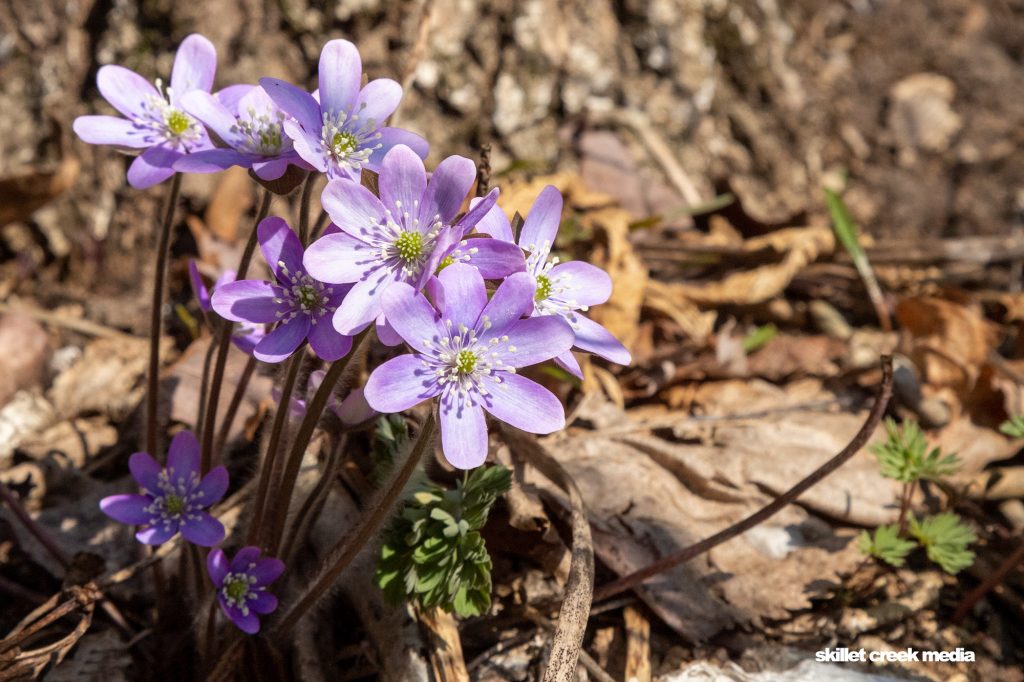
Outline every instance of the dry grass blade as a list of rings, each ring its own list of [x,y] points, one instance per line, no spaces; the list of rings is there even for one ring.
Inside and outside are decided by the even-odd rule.
[[[589,523],[582,497],[575,483],[561,465],[547,453],[543,446],[533,437],[510,427],[503,427],[502,431],[513,453],[517,453],[565,491],[569,498],[572,508],[572,552],[569,574],[548,663],[543,679],[547,682],[562,680],[566,682],[576,679],[576,666],[579,659],[593,596],[594,578],[594,552]]]

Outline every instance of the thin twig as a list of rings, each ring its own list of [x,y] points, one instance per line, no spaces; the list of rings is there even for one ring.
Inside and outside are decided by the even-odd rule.
[[[952,624],[958,624],[962,622],[978,601],[999,585],[1006,577],[1013,570],[1024,561],[1024,540],[1022,540],[1016,549],[980,584],[965,596],[959,604],[951,618]]]
[[[96,337],[123,339],[127,341],[135,341],[143,338],[89,320],[72,317],[64,314],[38,309],[22,303],[14,304],[0,301],[0,313],[9,313],[29,317],[45,324],[50,324],[83,334]]]
[[[868,418],[849,444],[839,453],[766,506],[737,523],[703,540],[668,555],[644,568],[622,577],[597,589],[594,596],[595,601],[603,600],[637,587],[650,578],[665,572],[700,555],[725,542],[738,536],[765,521],[799,498],[802,494],[835,471],[862,449],[876,429],[883,416],[892,394],[892,357],[882,356],[882,382]]]
[[[166,197],[158,241],[151,305],[150,334],[150,345],[146,401],[146,433],[145,450],[153,456],[158,457],[158,417],[160,360],[159,355],[162,330],[162,311],[165,294],[166,274],[173,218],[180,190],[182,177],[181,173],[175,173]]]
[[[256,359],[251,354],[247,359],[246,364],[236,386],[227,410],[223,418],[214,443],[214,452],[223,452],[229,436],[231,427],[241,403],[244,398],[256,366]]]
[[[0,481],[0,499],[9,507],[12,512],[25,527],[54,559],[65,569],[71,564],[70,558],[57,544],[48,531],[35,521],[27,512],[17,497],[4,483]]]
[[[317,173],[310,172],[305,180],[300,198],[299,236],[301,244],[305,247],[309,245],[309,199],[316,181],[319,176]]]

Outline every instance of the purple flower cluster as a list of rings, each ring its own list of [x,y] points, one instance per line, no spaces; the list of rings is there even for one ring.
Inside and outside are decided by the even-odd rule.
[[[119,66],[102,66],[96,79],[101,94],[122,116],[80,116],[73,127],[83,141],[141,152],[127,172],[130,185],[147,188],[178,172],[211,173],[238,165],[277,192],[290,181],[274,183],[291,170],[327,179],[320,203],[330,223],[322,234],[301,238],[280,216],[261,220],[256,235],[270,278],[237,280],[233,272],[224,272],[209,291],[193,262],[189,271],[200,310],[240,325],[232,332],[235,345],[265,363],[279,363],[308,347],[320,361],[334,362],[351,352],[354,337],[374,325],[377,338],[388,347],[403,344],[409,349],[372,368],[366,385],[328,403],[345,426],[358,426],[383,413],[399,413],[425,401],[436,401],[444,456],[455,468],[469,469],[484,463],[488,453],[487,415],[528,432],[547,434],[565,427],[564,408],[555,393],[519,372],[550,359],[578,377],[584,377],[573,349],[624,365],[630,362],[629,352],[611,333],[584,314],[610,297],[613,283],[605,272],[585,262],[564,262],[554,255],[563,206],[558,189],[545,187],[526,217],[517,239],[498,201],[499,189],[470,200],[476,177],[475,163],[461,156],[445,157],[429,174],[424,164],[429,145],[420,135],[384,124],[401,102],[401,85],[387,78],[364,82],[359,50],[345,39],[328,41],[320,56],[316,91],[266,77],[256,85],[235,85],[213,92],[216,52],[207,39],[193,34],[181,43],[167,88]],[[196,437],[184,431],[172,441],[164,469],[147,453],[135,453],[128,464],[143,492],[104,498],[100,507],[116,520],[143,527],[136,535],[142,543],[161,544],[180,532],[187,541],[210,548],[224,540],[225,530],[207,511],[228,489],[228,476],[223,466],[202,474]],[[223,612],[243,631],[253,634],[278,602],[266,589],[284,571],[284,563],[246,546],[231,560],[218,548],[210,553],[207,568]],[[300,391],[285,408],[300,416],[307,408]],[[320,369],[310,375],[309,390],[316,390],[326,374]]]

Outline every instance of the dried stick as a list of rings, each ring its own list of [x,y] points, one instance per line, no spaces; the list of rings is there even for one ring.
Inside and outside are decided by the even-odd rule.
[[[1018,546],[986,579],[963,598],[951,618],[953,624],[961,623],[977,602],[1001,583],[1011,571],[1024,561],[1024,540]]]
[[[839,468],[864,447],[881,420],[892,394],[892,356],[882,356],[882,382],[868,418],[849,444],[838,454],[767,505],[739,522],[703,540],[668,555],[644,568],[620,578],[597,589],[594,596],[595,601],[603,600],[639,586],[647,580],[694,558],[762,523],[796,500],[805,492]]]

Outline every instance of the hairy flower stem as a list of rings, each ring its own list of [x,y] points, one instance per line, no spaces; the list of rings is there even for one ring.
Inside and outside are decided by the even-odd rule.
[[[342,434],[335,445],[331,449],[323,468],[320,478],[301,506],[285,536],[286,540],[281,553],[281,558],[287,563],[291,562],[292,555],[305,539],[325,502],[334,482],[339,466],[343,459],[343,453],[348,441],[347,434]]]
[[[213,338],[211,338],[205,354],[200,384],[200,389],[197,414],[195,421],[197,437],[201,438],[201,430],[203,417],[206,412],[206,407],[209,376],[216,347]]]
[[[260,471],[257,490],[254,496],[254,505],[250,521],[246,544],[258,544],[261,538],[267,537],[264,519],[267,507],[267,496],[271,481],[277,469],[278,452],[282,445],[282,438],[289,415],[291,398],[305,354],[303,344],[292,356],[288,363],[285,376],[281,388],[281,395],[275,415],[267,448]]]
[[[293,442],[282,472],[273,478],[277,483],[271,506],[267,508],[266,521],[273,526],[267,545],[269,554],[274,556],[278,554],[287,515],[303,456],[330,396],[334,388],[349,367],[359,366],[353,360],[359,357],[372,328],[372,326],[358,335],[349,354],[332,364],[309,404]]]
[[[285,636],[332,586],[344,570],[375,535],[380,526],[390,514],[424,455],[430,450],[433,443],[436,423],[433,411],[430,411],[405,462],[387,486],[369,506],[360,524],[352,534],[342,539],[330,552],[300,597],[283,615],[273,628],[274,635]]]
[[[907,519],[909,510],[917,484],[916,480],[910,482],[904,483],[901,498],[900,511],[898,520],[899,534],[902,538],[907,529]]]
[[[311,241],[314,241],[319,238],[329,222],[330,222],[330,218],[326,211],[321,211],[321,214],[318,218],[316,223],[315,223],[311,237]]]
[[[243,399],[256,366],[256,358],[250,355],[236,386],[227,410],[221,422],[214,444],[213,452],[223,452],[226,445],[232,424]]]
[[[159,399],[160,343],[162,328],[162,312],[165,293],[165,285],[167,264],[173,218],[180,191],[182,174],[175,172],[165,202],[162,222],[158,239],[151,306],[150,333],[150,349],[147,381],[145,451],[156,457],[158,450],[158,413]]]
[[[221,387],[223,380],[233,324],[227,323],[221,327],[216,338],[217,353],[208,393],[206,414],[202,429],[200,474],[205,474],[213,466],[213,440]],[[257,242],[257,226],[268,214],[272,197],[270,190],[264,190],[263,199],[239,263],[236,277],[239,281],[245,279]]]
[[[310,172],[307,177],[304,183],[300,201],[299,237],[303,247],[308,246],[309,242],[309,200],[316,180],[318,176],[315,172]]]

